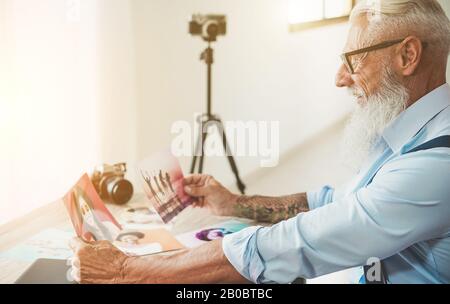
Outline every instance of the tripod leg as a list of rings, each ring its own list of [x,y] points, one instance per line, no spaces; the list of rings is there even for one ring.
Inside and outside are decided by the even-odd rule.
[[[195,172],[195,168],[197,160],[197,156],[195,155],[194,155],[191,163],[191,167],[190,174],[193,174]]]
[[[190,172],[191,174],[195,173],[195,169],[197,161],[198,155],[197,151],[199,150],[200,140],[200,136],[199,139],[197,141],[193,157],[191,164],[191,168]]]
[[[237,186],[241,194],[245,194],[245,190],[246,186],[245,185],[240,178],[237,166],[233,156],[229,148],[229,147],[225,131],[223,124],[221,120],[217,120],[217,126],[222,136],[223,142],[223,147],[228,159],[231,169],[235,176],[236,180]]]
[[[195,148],[194,155],[192,160],[190,173],[192,174],[195,173],[197,161],[197,159],[203,155],[203,146],[204,142],[202,138],[203,134],[203,123],[201,118],[199,117],[197,118],[199,125],[199,131]],[[201,155],[198,154],[201,152]]]
[[[198,173],[201,174],[203,173],[204,158],[204,145],[206,141],[208,133],[207,134],[207,130],[202,130],[202,132],[203,132],[201,137],[202,141],[202,146],[201,153],[202,153],[200,157],[199,169]],[[207,125],[206,126],[207,128]]]

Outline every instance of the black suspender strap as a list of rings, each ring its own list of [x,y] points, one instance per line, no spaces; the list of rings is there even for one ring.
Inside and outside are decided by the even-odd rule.
[[[444,135],[446,136],[441,136],[431,140],[403,154],[407,154],[421,151],[428,150],[435,148],[450,148],[450,135]],[[373,281],[368,278],[368,272],[373,265],[367,265],[363,266],[364,271],[364,275],[366,284],[386,284],[387,282],[386,276],[383,265],[382,261],[380,261],[381,265],[381,278],[378,282],[377,280]]]
[[[430,149],[443,147],[450,148],[450,135],[448,135],[444,136],[438,137],[423,144],[407,152],[406,154]]]

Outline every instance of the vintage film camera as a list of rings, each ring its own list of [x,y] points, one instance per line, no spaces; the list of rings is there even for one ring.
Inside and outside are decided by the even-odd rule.
[[[125,162],[113,165],[108,165],[106,164],[96,167],[91,177],[92,182],[98,193],[103,200],[110,203],[121,205],[125,204],[130,201],[133,195],[133,187],[130,181],[125,179],[125,174],[127,170]]]
[[[208,15],[194,14],[189,24],[189,33],[193,35],[201,36],[204,40],[208,42],[212,42],[216,41],[217,37],[221,35],[225,35],[227,27],[226,24],[226,15]]]

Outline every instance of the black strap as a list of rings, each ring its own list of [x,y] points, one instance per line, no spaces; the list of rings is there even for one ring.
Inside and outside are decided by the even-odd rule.
[[[407,154],[421,151],[428,150],[435,148],[450,148],[450,135],[444,135],[446,136],[441,136],[427,142],[403,154]],[[368,280],[368,272],[373,265],[367,265],[363,266],[364,270],[364,275],[366,284],[386,284],[387,282],[385,272],[382,261],[381,262],[381,280],[379,281],[372,281]]]
[[[443,147],[450,148],[450,135],[448,135],[444,136],[438,137],[419,146],[405,153],[406,154],[420,151],[427,150],[435,148],[439,148]]]

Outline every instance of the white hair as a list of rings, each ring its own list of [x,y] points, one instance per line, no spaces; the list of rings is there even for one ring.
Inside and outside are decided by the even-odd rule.
[[[435,52],[447,58],[450,51],[450,21],[441,6],[437,0],[363,0],[358,3],[352,12],[351,17],[352,22],[358,17],[365,15],[367,17],[369,24],[366,32],[369,39],[376,39],[381,37],[389,39],[398,39],[404,38],[409,35],[414,35],[423,41],[433,45]]]

